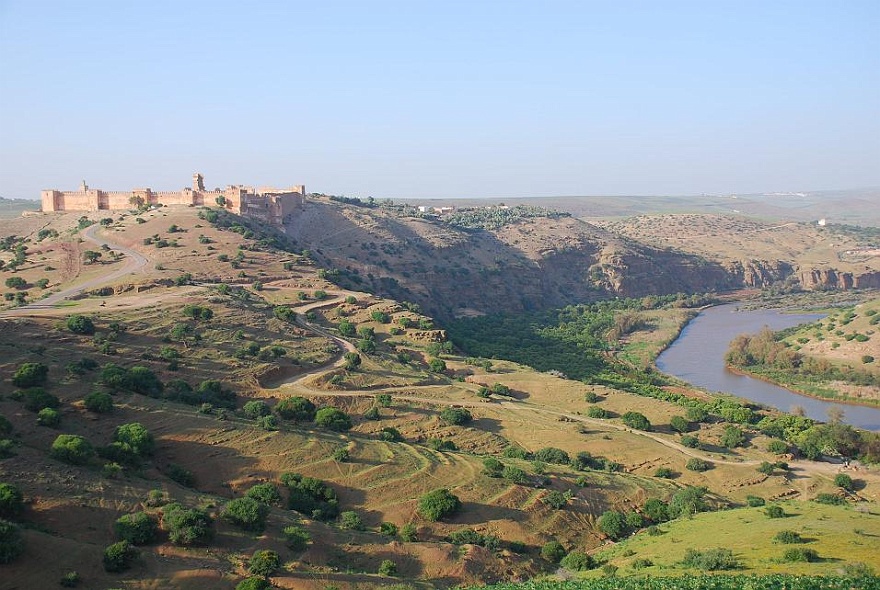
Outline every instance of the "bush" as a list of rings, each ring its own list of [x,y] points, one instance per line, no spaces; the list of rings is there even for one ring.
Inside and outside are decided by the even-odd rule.
[[[661,523],[669,520],[669,505],[658,498],[650,498],[643,504],[643,511],[646,517],[655,523]]]
[[[775,469],[775,465],[766,461],[764,461],[758,466],[757,471],[761,473],[769,476],[773,474]]]
[[[742,446],[744,445],[746,441],[744,433],[740,428],[733,426],[726,426],[720,440],[722,446],[731,449]]]
[[[566,452],[560,449],[552,447],[547,447],[539,450],[534,453],[534,459],[542,462],[562,465],[566,465],[570,463],[570,457]]]
[[[473,420],[472,414],[466,408],[456,408],[450,407],[440,411],[440,417],[442,421],[450,425],[461,425],[469,423]]]
[[[0,438],[5,438],[12,434],[13,430],[12,423],[6,418],[0,414]]]
[[[338,513],[338,499],[335,491],[320,480],[293,473],[286,473],[281,476],[281,481],[289,489],[288,508],[320,520],[328,520],[334,518]]]
[[[441,359],[435,358],[431,358],[428,363],[428,368],[430,372],[435,373],[444,373],[447,369],[446,363]]]
[[[707,491],[705,487],[688,486],[674,494],[669,503],[668,510],[669,518],[675,518],[693,515],[699,512],[705,511],[707,507],[704,497]]]
[[[75,314],[68,317],[66,324],[69,331],[77,334],[90,335],[94,334],[95,328],[93,321],[89,317],[77,314]]]
[[[504,466],[500,461],[493,457],[488,457],[483,460],[483,474],[493,478],[501,477]]]
[[[340,514],[340,525],[341,529],[362,531],[365,527],[358,513],[354,511],[345,511]]]
[[[41,363],[27,362],[19,366],[15,372],[11,382],[16,386],[21,387],[31,387],[44,384],[47,380],[48,376],[48,367]]]
[[[344,462],[348,461],[350,457],[350,453],[347,447],[340,447],[335,449],[332,455],[333,460],[339,462]]]
[[[711,469],[712,465],[710,462],[697,458],[690,458],[686,464],[686,468],[692,471],[699,472],[703,472]]]
[[[66,574],[60,579],[59,583],[62,587],[71,588],[78,586],[81,580],[80,575],[75,571],[71,571]]]
[[[248,569],[251,574],[267,578],[277,571],[281,566],[281,559],[277,552],[270,550],[260,550],[253,553],[248,562]]]
[[[34,387],[23,391],[24,408],[32,412],[38,412],[45,408],[56,408],[60,406],[60,400],[55,396],[47,392],[40,387]]]
[[[221,512],[221,518],[225,521],[246,530],[257,531],[262,531],[265,525],[265,521],[268,514],[268,509],[266,505],[250,497],[244,497],[229,501],[224,507]]]
[[[155,442],[152,434],[140,423],[129,423],[118,426],[114,434],[114,441],[120,444],[124,449],[129,450],[138,457],[146,457],[152,455],[155,447]]]
[[[585,553],[578,551],[573,551],[569,553],[561,560],[560,565],[567,570],[576,571],[583,571],[588,570],[594,567],[594,562],[591,556]]]
[[[272,413],[268,405],[262,401],[254,400],[248,402],[243,405],[242,410],[246,417],[254,420]]]
[[[259,577],[251,577],[243,580],[237,584],[235,590],[271,590],[271,584],[267,579]]]
[[[341,432],[351,429],[352,425],[352,421],[348,414],[336,408],[330,407],[325,407],[320,409],[316,412],[314,420],[317,425],[334,431]]]
[[[275,406],[274,410],[281,418],[298,422],[304,422],[314,420],[316,415],[316,407],[312,402],[302,397],[295,396],[295,397],[286,398],[278,402]]]
[[[572,495],[571,492],[567,491],[563,493],[556,490],[550,490],[545,496],[541,498],[541,502],[550,507],[556,510],[559,510],[566,507]]]
[[[587,413],[588,417],[596,419],[604,419],[608,418],[609,414],[605,409],[594,405],[589,407]]]
[[[687,433],[690,429],[690,424],[687,419],[681,416],[673,416],[670,420],[670,427],[674,430],[680,433]]]
[[[0,483],[0,517],[5,518],[13,518],[17,516],[23,511],[24,505],[24,498],[22,493],[19,488],[12,484],[6,483]]]
[[[61,414],[56,410],[52,408],[44,408],[37,413],[37,421],[39,425],[54,428],[59,426],[61,421]]]
[[[50,450],[50,455],[54,458],[75,465],[82,465],[88,462],[94,455],[94,450],[91,444],[82,436],[62,434],[57,437],[53,443]]]
[[[288,525],[282,531],[287,547],[294,551],[300,551],[305,550],[311,538],[309,533],[303,528],[293,525]]]
[[[9,563],[15,559],[23,552],[24,548],[19,532],[18,527],[14,524],[4,520],[0,520],[0,564],[4,564]]]
[[[545,543],[542,547],[540,553],[542,558],[543,558],[551,563],[558,563],[566,556],[566,551],[563,545],[556,540]]]
[[[6,278],[5,283],[6,287],[11,288],[19,289],[23,288],[27,286],[27,282],[22,278],[17,276]]]
[[[683,446],[690,448],[699,448],[701,444],[698,437],[690,435],[685,435],[681,437],[680,441]]]
[[[502,478],[512,483],[521,484],[526,484],[529,480],[528,475],[521,469],[517,467],[509,465],[505,465],[502,471]]]
[[[675,475],[672,469],[668,467],[659,467],[654,473],[654,477],[666,479],[670,479]]]
[[[123,540],[108,546],[105,550],[103,556],[103,566],[105,571],[112,573],[116,573],[124,571],[131,567],[131,563],[136,556],[136,551],[132,545],[127,541]]]
[[[418,505],[418,511],[421,516],[430,521],[437,521],[444,517],[449,516],[457,512],[461,508],[461,503],[458,497],[451,493],[448,489],[441,488],[423,495],[420,499]]]
[[[852,479],[848,474],[840,473],[835,476],[834,481],[834,485],[847,491],[852,492],[853,490],[854,483]]]
[[[204,511],[197,509],[188,509],[178,503],[171,503],[162,508],[162,528],[168,532],[170,541],[176,545],[187,546],[205,543],[212,538],[211,519]]]
[[[845,500],[842,498],[836,495],[828,493],[819,493],[814,499],[814,501],[821,504],[830,505],[841,505],[845,504]]]
[[[803,538],[797,532],[789,530],[781,530],[774,536],[773,540],[780,543],[787,544],[799,544],[804,542]]]
[[[687,567],[695,568],[707,571],[723,570],[727,570],[739,568],[740,564],[730,549],[722,548],[717,548],[700,551],[693,549],[687,549],[682,563]]]
[[[172,480],[185,487],[193,487],[195,483],[195,478],[192,472],[180,465],[171,462],[166,469],[166,475]]]
[[[608,537],[614,540],[618,540],[626,535],[628,529],[625,516],[621,513],[613,510],[608,510],[601,515],[597,523],[599,530]]]
[[[281,501],[281,494],[275,485],[267,482],[268,483],[257,484],[251,487],[246,493],[246,497],[250,498],[268,505],[278,505]]]
[[[782,440],[775,439],[768,442],[767,450],[770,452],[778,455],[787,453],[789,449],[788,445]]]
[[[764,498],[752,495],[748,495],[746,498],[747,505],[750,507],[759,507],[764,506],[766,502],[765,502]]]
[[[95,391],[87,394],[83,400],[84,406],[89,411],[101,414],[111,412],[113,409],[113,400],[112,396],[104,392]]]
[[[765,508],[765,513],[767,517],[772,518],[784,518],[786,515],[783,508],[778,505],[770,505]]]
[[[819,556],[816,550],[810,548],[800,547],[791,547],[793,548],[786,549],[781,559],[785,562],[815,562],[819,560]]]
[[[400,537],[402,541],[407,542],[414,542],[418,540],[417,529],[415,525],[411,523],[406,523],[400,530]]]
[[[116,535],[122,540],[127,541],[134,545],[141,545],[149,543],[155,539],[158,529],[156,520],[151,516],[144,512],[138,512],[131,514],[126,514],[116,520],[114,527]]]
[[[388,442],[400,442],[404,440],[404,438],[398,430],[392,427],[385,427],[380,430],[379,435],[380,440]]]
[[[392,561],[386,559],[381,562],[378,570],[378,574],[384,576],[395,576],[397,572],[397,568],[396,564]]]
[[[395,537],[398,533],[398,527],[394,523],[388,522],[381,522],[379,529],[379,533],[383,535],[391,537]]]
[[[637,430],[650,431],[651,429],[651,423],[643,414],[636,412],[630,411],[623,414],[621,418],[624,424],[629,427]]]

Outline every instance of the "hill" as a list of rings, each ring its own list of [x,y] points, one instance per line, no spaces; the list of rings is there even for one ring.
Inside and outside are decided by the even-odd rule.
[[[541,550],[554,540],[569,550],[591,552],[649,525],[648,500],[674,503],[699,492],[702,511],[745,505],[749,497],[813,499],[823,492],[851,505],[876,506],[880,480],[874,470],[848,471],[856,482],[850,493],[835,485],[838,465],[786,458],[788,447],[748,420],[737,424],[717,412],[686,420],[686,435],[673,428],[691,400],[711,402],[712,397],[679,384],[659,388],[668,395],[652,397],[606,384],[589,384],[500,359],[472,358],[448,343],[444,326],[412,305],[335,285],[309,255],[329,256],[329,242],[315,244],[305,230],[287,237],[259,224],[206,209],[166,208],[138,213],[59,214],[0,223],[9,261],[1,276],[22,279],[1,314],[0,481],[21,492],[22,501],[6,486],[1,547],[14,557],[2,570],[10,586],[50,587],[75,569],[85,587],[178,588],[234,588],[246,575],[258,551],[277,551],[281,567],[270,574],[274,585],[291,588],[380,587],[404,580],[419,588],[535,578],[558,568]],[[628,354],[656,354],[665,340],[653,337],[653,324],[674,331],[687,317],[680,308],[652,306],[640,328],[627,331]],[[137,556],[121,572],[105,571],[104,551],[127,532],[118,519],[157,523],[154,535],[138,542]],[[459,499],[458,509],[436,521],[424,506],[427,493],[446,488]],[[608,532],[599,522],[609,510],[629,518],[625,534]],[[327,201],[324,213],[347,218],[360,210]],[[336,231],[349,230],[354,249],[363,228],[340,220]],[[758,562],[749,571],[803,571],[801,564],[769,568]],[[503,239],[545,243],[546,238],[522,232]],[[730,427],[742,431],[742,443],[725,443]],[[639,412],[651,425],[634,427],[629,412]],[[570,232],[606,234],[572,222]],[[466,231],[449,228],[447,240],[468,238]],[[426,239],[436,239],[436,224],[431,223]],[[734,399],[727,408],[747,409]],[[362,224],[383,221],[370,214]],[[880,568],[876,555],[865,561]]]
[[[11,218],[21,216],[23,212],[39,211],[41,206],[39,201],[27,199],[9,199],[0,197],[0,218]]]

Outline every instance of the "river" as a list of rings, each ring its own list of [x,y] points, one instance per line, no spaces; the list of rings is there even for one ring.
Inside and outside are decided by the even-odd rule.
[[[822,315],[788,314],[774,310],[737,311],[738,304],[727,304],[706,309],[688,324],[676,340],[658,358],[656,363],[659,370],[710,391],[724,392],[784,411],[789,411],[796,406],[803,408],[806,416],[826,422],[828,409],[833,406],[844,410],[844,422],[859,428],[880,431],[880,408],[853,405],[831,402],[798,394],[783,388],[749,376],[736,374],[727,369],[724,359],[730,341],[739,334],[753,334],[768,326],[775,331],[820,319]]]

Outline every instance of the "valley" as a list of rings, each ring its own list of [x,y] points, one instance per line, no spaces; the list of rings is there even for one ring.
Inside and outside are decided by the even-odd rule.
[[[283,232],[207,208],[168,207],[131,213],[69,213],[1,220],[3,279],[20,277],[3,302],[0,482],[20,490],[23,502],[0,517],[12,521],[22,551],[1,568],[8,587],[49,587],[74,570],[88,588],[233,588],[266,580],[281,588],[445,587],[561,576],[682,576],[701,570],[683,564],[685,550],[720,543],[733,548],[744,572],[857,576],[880,566],[880,559],[868,548],[880,525],[877,436],[837,424],[821,425],[706,392],[655,373],[652,362],[702,306],[733,289],[786,286],[835,248],[853,249],[863,238],[824,237],[803,224],[747,222],[755,235],[720,251],[706,235],[740,235],[745,220],[697,216],[676,227],[672,245],[648,222],[590,221],[542,211],[487,229],[463,228],[389,204],[367,207],[316,196]],[[106,550],[120,538],[117,520],[132,513],[156,524],[155,535],[136,546],[120,571],[107,571]],[[173,502],[205,514],[211,534],[185,543],[176,534]],[[785,561],[773,535],[791,527],[801,532],[820,559]],[[119,426],[141,424],[154,446],[144,453],[121,445]],[[434,519],[424,507],[426,496],[446,489],[459,500],[455,510]],[[82,437],[92,449],[80,459],[56,449],[62,436]],[[330,488],[319,502],[292,473]],[[266,574],[255,564],[259,552],[273,552],[279,563]],[[829,461],[804,458],[817,444],[838,454]],[[820,253],[796,249],[805,237],[825,243]],[[764,514],[774,505],[796,517],[773,520]],[[730,536],[705,539],[705,531],[729,527]],[[253,521],[232,513],[248,504]],[[748,528],[750,550],[739,547]],[[836,272],[855,272],[838,260]]]

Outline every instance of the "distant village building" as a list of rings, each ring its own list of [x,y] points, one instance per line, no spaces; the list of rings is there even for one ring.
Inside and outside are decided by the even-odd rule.
[[[295,211],[304,207],[305,185],[298,185],[284,189],[265,187],[257,189],[241,185],[230,185],[225,189],[205,190],[203,176],[199,173],[194,173],[191,188],[185,188],[180,191],[153,191],[149,188],[135,189],[128,191],[107,191],[91,188],[83,181],[78,191],[45,190],[41,192],[42,212],[75,211],[127,210],[140,207],[168,205],[211,206],[218,205],[233,213],[257,219],[280,227],[288,221]]]
[[[824,218],[820,219],[819,219],[817,223],[818,225],[823,227],[826,226],[826,219]]]

